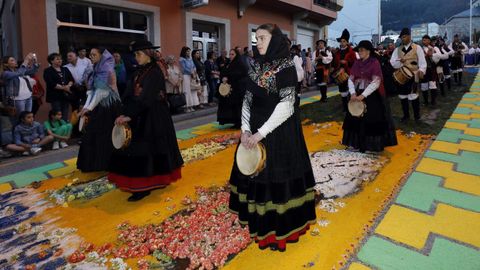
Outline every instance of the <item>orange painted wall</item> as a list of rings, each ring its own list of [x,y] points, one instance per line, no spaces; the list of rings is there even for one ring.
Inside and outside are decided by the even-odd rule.
[[[257,0],[256,4],[248,8],[243,17],[239,18],[238,13],[237,0],[210,0],[208,5],[206,6],[190,10],[190,12],[221,18],[229,19],[231,23],[231,42],[232,46],[239,46],[243,47],[248,45],[248,24],[254,24],[259,25],[269,22],[273,22],[277,24],[284,30],[293,32],[292,15],[286,10],[280,10],[273,5],[277,1],[269,0]],[[180,8],[181,4],[180,0],[163,1],[153,0],[133,0],[136,2],[151,5],[155,5],[160,7],[161,32],[162,51],[164,55],[172,54],[178,55],[182,46],[184,46],[186,41],[185,24],[185,10]]]
[[[45,0],[20,0],[20,15],[21,49],[23,56],[31,52],[36,52],[38,60],[41,65],[39,72],[37,74],[37,78],[39,78],[42,85],[45,86],[43,79],[43,70],[48,67],[47,57],[48,55],[48,48],[46,20],[46,7]],[[40,108],[36,119],[42,120],[46,119],[50,106],[44,104]]]
[[[243,47],[248,45],[248,24],[260,25],[264,23],[272,22],[293,34],[292,14],[288,10],[282,9],[275,5],[275,0],[257,0],[255,5],[248,7],[243,17],[238,17],[238,13],[237,0],[210,0],[208,6],[201,7],[189,11],[195,13],[222,18],[229,19],[231,23],[231,47],[238,46]],[[45,0],[20,0],[20,6],[21,45],[23,54],[30,52],[36,52],[39,60],[42,66],[38,75],[43,85],[43,71],[48,65],[46,60],[48,53],[47,31],[46,20],[46,7]],[[178,56],[180,52],[181,47],[185,45],[186,39],[185,10],[181,8],[181,0],[130,0],[134,2],[157,6],[160,8],[160,17],[161,39],[162,50],[164,55],[172,54]],[[42,120],[45,119],[46,113],[50,107],[48,104],[44,104],[40,110],[38,117]]]
[[[279,11],[271,4],[276,1],[267,0],[263,1],[258,0],[255,5],[248,7],[243,17],[238,18],[237,0],[210,0],[209,5],[193,10],[192,12],[216,17],[220,17],[230,19],[231,23],[231,43],[232,47],[239,46],[243,48],[248,45],[248,24],[253,24],[260,25],[266,23],[275,23],[284,30],[292,32],[293,28],[292,19],[292,15],[287,12],[289,11]]]

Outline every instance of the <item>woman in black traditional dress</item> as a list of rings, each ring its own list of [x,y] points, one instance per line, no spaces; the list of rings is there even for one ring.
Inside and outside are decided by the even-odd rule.
[[[139,65],[132,82],[127,86],[122,113],[116,120],[117,124],[128,124],[132,131],[132,139],[130,144],[127,148],[114,151],[111,161],[108,179],[124,191],[131,192],[132,196],[127,199],[131,201],[137,201],[149,195],[151,190],[164,187],[180,178],[183,161],[178,145],[177,140],[166,97],[165,78],[159,67],[154,60],[154,47],[149,41],[137,41],[132,46],[132,50]]]
[[[343,135],[342,144],[348,146],[349,150],[365,152],[366,151],[379,152],[383,151],[385,146],[392,146],[397,144],[397,140],[395,130],[392,119],[389,106],[385,99],[385,92],[383,82],[382,72],[380,63],[375,54],[373,46],[370,41],[365,40],[360,42],[355,49],[360,54],[360,59],[355,62],[352,68],[348,82],[351,100],[362,101],[366,103],[366,113],[361,117],[354,117],[347,111],[343,126],[344,133]]]
[[[85,128],[80,147],[77,162],[77,168],[83,172],[106,171],[108,166],[113,149],[111,134],[114,121],[118,115],[121,105],[120,98],[117,89],[115,72],[114,68],[115,64],[114,58],[107,50],[97,47],[91,48],[90,57],[94,65],[93,70],[89,70],[88,83],[87,100],[79,116],[88,116],[88,123]]]
[[[246,90],[242,111],[242,129],[241,144],[248,148],[254,147],[257,143],[262,142],[266,150],[266,167],[257,175],[252,177],[243,175],[239,170],[236,160],[231,173],[230,182],[231,189],[229,206],[231,211],[238,214],[241,224],[248,225],[251,237],[255,239],[261,249],[269,247],[273,250],[285,251],[287,243],[296,242],[309,228],[316,221],[314,188],[315,182],[297,110],[295,105],[297,78],[295,66],[289,55],[289,48],[287,40],[277,26],[272,24],[266,24],[259,27],[256,32],[259,55],[249,74],[249,78],[246,82]]]
[[[234,128],[240,128],[241,124],[242,105],[245,92],[245,81],[248,75],[248,69],[242,62],[240,52],[233,49],[230,52],[230,62],[226,68],[221,73],[222,82],[230,84],[231,88],[231,93],[225,97],[218,95],[219,102],[217,114],[217,120],[220,125],[229,124],[234,124]]]

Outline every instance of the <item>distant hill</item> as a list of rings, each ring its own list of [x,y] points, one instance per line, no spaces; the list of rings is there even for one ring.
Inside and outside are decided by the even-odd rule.
[[[440,24],[450,17],[469,8],[470,0],[382,0],[381,10],[382,14],[381,22],[382,20],[383,31],[392,30],[399,31],[404,27],[410,27],[415,24],[435,22]]]

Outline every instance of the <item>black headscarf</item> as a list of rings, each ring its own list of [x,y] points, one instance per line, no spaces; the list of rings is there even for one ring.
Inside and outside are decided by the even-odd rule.
[[[289,58],[290,54],[288,39],[282,32],[280,28],[276,24],[272,32],[272,37],[268,46],[266,54],[262,55],[258,54],[256,58],[259,63],[270,63],[276,60],[285,58]],[[261,29],[256,29],[259,30]]]

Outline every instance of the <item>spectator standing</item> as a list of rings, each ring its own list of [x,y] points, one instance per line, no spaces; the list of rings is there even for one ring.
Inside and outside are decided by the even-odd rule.
[[[220,76],[220,71],[218,66],[216,62],[216,58],[217,58],[215,53],[211,51],[207,53],[207,59],[205,62],[205,72],[209,90],[208,99],[209,105],[213,106],[214,104],[213,99],[215,95],[220,81],[219,82]]]
[[[77,52],[78,54],[78,60],[80,65],[83,65],[88,67],[92,67],[92,62],[87,56],[87,52],[86,48],[81,47]]]
[[[220,73],[225,72],[230,61],[229,57],[227,55],[227,51],[225,50],[224,49],[221,53],[220,57],[216,59],[217,63],[218,67],[219,67]]]
[[[35,116],[38,111],[40,107],[43,103],[43,98],[45,94],[45,90],[44,88],[39,81],[38,77],[36,74],[31,78],[36,81],[35,82],[35,83],[32,87],[32,112]]]
[[[187,106],[186,112],[192,112],[196,110],[192,107],[199,105],[199,100],[197,94],[191,88],[191,84],[192,78],[196,77],[195,65],[191,57],[191,49],[188,47],[183,47],[180,54],[180,63],[183,76],[183,92],[185,93]]]
[[[15,109],[17,117],[21,111],[32,111],[32,86],[37,82],[29,76],[33,76],[38,70],[39,66],[36,57],[33,53],[29,53],[25,58],[24,62],[19,67],[15,58],[10,56],[6,56],[2,60],[4,70],[1,76],[5,86],[2,92],[2,98],[6,105],[13,106]]]
[[[61,66],[62,62],[61,54],[56,53],[51,53],[47,59],[50,65],[44,72],[43,76],[47,86],[46,101],[51,104],[51,109],[55,111],[62,111],[62,118],[66,121],[68,121],[69,105],[69,100],[73,94],[71,88],[74,84],[75,81],[71,73],[68,68]]]
[[[167,67],[166,87],[166,91],[167,95],[172,95],[179,94],[183,93],[183,88],[182,83],[183,79],[183,75],[180,69],[177,64],[175,57],[173,55],[169,55],[166,60],[168,68]],[[177,108],[171,106],[169,111],[173,114],[176,113]]]
[[[201,105],[198,106],[203,109],[203,106],[208,104],[208,88],[206,78],[205,66],[201,58],[201,51],[199,50],[194,50],[192,54],[193,55],[193,59],[198,77],[199,77],[202,88],[197,94]]]
[[[64,66],[70,71],[70,72],[74,80],[74,83],[71,88],[72,95],[68,97],[70,104],[72,107],[72,111],[79,109],[80,105],[85,102],[86,98],[86,86],[85,88],[86,74],[87,70],[91,67],[87,61],[80,61],[75,51],[69,51],[67,54],[67,60],[68,64]]]
[[[113,55],[115,62],[115,67],[116,81],[118,90],[120,97],[122,97],[125,91],[127,84],[127,77],[126,68],[120,53],[114,51]]]
[[[305,71],[305,75],[303,81],[303,86],[304,88],[308,88],[311,84],[312,77],[314,69],[313,68],[312,60],[311,51],[307,51],[306,56],[306,61],[304,69]]]
[[[167,76],[168,72],[167,73],[168,66],[165,59],[164,58],[161,51],[161,48],[159,48],[155,50],[155,61],[156,61],[164,76],[165,77]]]

